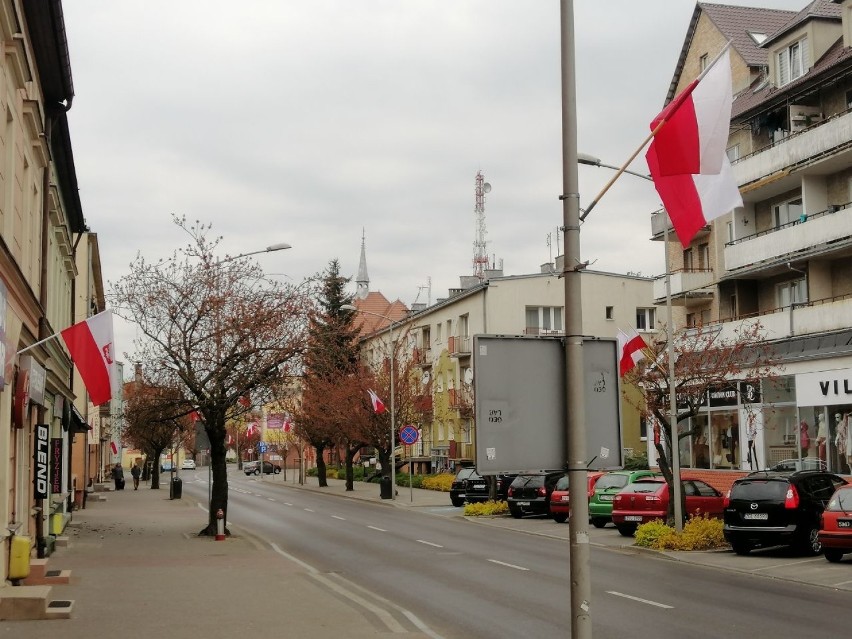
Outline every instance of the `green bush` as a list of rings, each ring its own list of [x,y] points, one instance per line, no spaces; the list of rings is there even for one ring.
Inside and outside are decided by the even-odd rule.
[[[648,470],[649,466],[647,452],[628,456],[626,456],[624,462],[624,470]]]
[[[315,477],[319,474],[316,467],[309,467],[311,468],[307,468],[305,472],[307,476],[311,477]]]
[[[683,550],[687,551],[723,548],[728,545],[724,538],[722,520],[702,515],[690,519],[684,526],[680,534],[673,528],[658,520],[644,524],[638,527],[635,536],[635,545],[661,550]]]
[[[483,502],[466,504],[464,508],[464,516],[487,516],[502,515],[508,513],[508,504],[504,501],[496,501],[491,500]]]
[[[450,473],[440,473],[440,474],[423,477],[422,488],[436,491],[449,492],[453,481],[454,481],[455,475]]]
[[[411,486],[414,488],[422,488],[423,486],[424,476],[418,474],[411,476],[407,473],[400,473],[396,475],[396,482],[398,486],[409,487],[409,479],[411,479]]]

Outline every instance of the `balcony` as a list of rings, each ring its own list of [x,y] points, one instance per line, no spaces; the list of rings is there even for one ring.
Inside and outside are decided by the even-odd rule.
[[[458,357],[469,357],[471,354],[471,337],[450,336],[448,340],[448,350],[451,356]]]
[[[828,159],[849,147],[852,142],[852,112],[847,111],[797,133],[793,133],[762,149],[741,159],[733,164],[733,170],[738,185],[746,192],[752,189],[748,187],[754,182],[754,187],[764,184],[772,176],[783,177],[798,165]]]
[[[432,366],[432,362],[431,349],[414,348],[412,355],[414,363],[422,368],[427,368]]]
[[[825,299],[767,311],[755,316],[721,322],[719,339],[724,342],[736,341],[736,331],[742,326],[749,326],[759,322],[765,331],[767,340],[772,340],[838,331],[849,328],[849,319],[852,315],[852,295]]]
[[[714,275],[712,269],[684,269],[670,273],[672,305],[689,306],[691,302],[702,302],[713,298],[714,292]],[[664,304],[666,299],[666,275],[655,278],[653,285],[653,296],[656,304]]]
[[[667,228],[670,241],[678,241],[677,237],[670,219],[666,211],[662,209],[651,214],[651,227],[652,235],[651,239],[655,241],[661,241],[665,239],[665,234]],[[710,226],[706,225],[699,230],[696,234],[695,239],[701,238],[709,234]]]
[[[820,253],[833,244],[838,247],[837,240],[852,237],[852,208],[846,208],[835,211],[829,210],[809,217],[807,221],[802,223],[789,224],[776,230],[756,234],[726,245],[724,250],[725,268],[728,273],[747,267],[792,258],[799,258],[801,252]]]

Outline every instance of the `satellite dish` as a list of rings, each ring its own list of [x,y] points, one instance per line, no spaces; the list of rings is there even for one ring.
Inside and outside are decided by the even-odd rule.
[[[483,186],[483,192],[487,194],[488,193],[491,191],[491,187],[490,183],[486,182],[485,182]]]
[[[421,381],[423,385],[427,385],[429,383],[430,379],[430,375],[428,371],[424,371],[422,376]]]
[[[472,383],[473,379],[473,373],[471,368],[467,368],[464,374],[464,382],[469,385]]]

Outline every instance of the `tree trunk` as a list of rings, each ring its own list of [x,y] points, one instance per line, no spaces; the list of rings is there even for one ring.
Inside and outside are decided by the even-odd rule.
[[[318,483],[320,487],[328,487],[326,465],[324,457],[325,445],[315,445],[314,447],[316,451],[317,463],[317,471]]]
[[[347,448],[345,459],[345,491],[354,491],[354,458],[360,449],[360,445],[358,448]]]
[[[227,529],[227,517],[228,491],[224,420],[224,415],[215,421],[219,422],[218,427],[207,424],[206,428],[210,444],[212,479],[211,500],[208,515],[208,522],[206,527],[199,531],[199,536],[215,536],[217,532],[218,521],[217,514],[221,509],[225,525],[225,533],[230,534]]]

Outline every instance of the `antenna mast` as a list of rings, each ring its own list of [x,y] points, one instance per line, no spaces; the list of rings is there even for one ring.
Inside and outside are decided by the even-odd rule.
[[[488,267],[487,245],[486,238],[487,233],[485,223],[485,196],[491,189],[491,185],[484,181],[484,177],[481,171],[478,171],[475,179],[475,214],[476,234],[474,244],[473,269],[473,274],[482,282],[485,278],[485,271]]]

